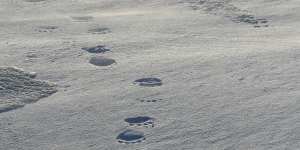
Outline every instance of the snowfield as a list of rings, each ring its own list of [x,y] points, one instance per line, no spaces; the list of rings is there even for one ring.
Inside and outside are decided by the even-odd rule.
[[[300,0],[121,0],[0,0],[0,150],[295,150],[300,149]]]

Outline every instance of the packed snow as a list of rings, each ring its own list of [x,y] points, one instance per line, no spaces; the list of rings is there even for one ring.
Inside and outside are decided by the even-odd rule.
[[[121,0],[0,0],[0,7],[0,133],[0,150],[7,150],[221,150],[298,150],[300,145],[300,0],[294,0]]]

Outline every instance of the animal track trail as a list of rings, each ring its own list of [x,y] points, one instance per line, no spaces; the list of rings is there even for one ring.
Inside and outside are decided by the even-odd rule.
[[[201,10],[209,14],[221,16],[228,18],[232,21],[236,23],[242,23],[246,24],[251,25],[256,28],[265,27],[269,27],[269,22],[267,19],[255,16],[248,11],[247,10],[243,10],[237,7],[232,4],[231,3],[232,0],[182,0],[178,3],[188,4],[188,6],[192,8],[194,10]]]
[[[139,116],[137,117],[133,117],[124,119],[124,121],[128,123],[131,126],[139,126],[148,127],[146,128],[150,127],[154,127],[154,123],[155,119],[151,117],[145,116]]]
[[[145,140],[146,139],[144,133],[140,131],[129,129],[127,130],[126,130],[119,134],[116,139],[117,139],[119,143],[126,144],[132,144],[139,143]]]
[[[139,143],[145,140],[146,139],[143,132],[138,131],[129,129],[121,133],[117,136],[117,139],[119,143],[130,144]],[[130,117],[123,120],[129,124],[129,126],[140,126],[148,128],[150,127],[154,127],[154,125],[155,119],[151,117],[147,116],[139,116],[135,117]],[[141,86],[151,87],[160,86],[162,85],[162,83],[161,79],[155,78],[142,78],[134,81],[134,84]],[[155,102],[158,100],[153,99],[151,100],[145,100],[147,102]],[[145,101],[142,98],[140,101]]]

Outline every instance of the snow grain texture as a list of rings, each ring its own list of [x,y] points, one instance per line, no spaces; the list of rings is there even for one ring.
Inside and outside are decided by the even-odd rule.
[[[256,28],[265,27],[269,27],[269,21],[265,18],[253,15],[250,11],[242,9],[234,5],[233,5],[231,0],[184,0],[179,2],[186,4],[187,4],[194,10],[201,10],[209,14],[220,16],[227,18],[236,23],[241,23],[251,25]]]
[[[26,72],[20,69],[12,67],[3,67],[1,68],[0,69],[0,113],[15,109],[21,107],[23,107],[25,104],[35,102],[44,97],[47,97],[56,92],[55,86],[51,84],[44,81],[41,81],[34,79],[36,77],[36,73]]]

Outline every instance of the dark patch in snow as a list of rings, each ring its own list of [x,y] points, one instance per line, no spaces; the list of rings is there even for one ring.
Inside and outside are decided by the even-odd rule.
[[[157,102],[163,100],[161,99],[136,99],[139,100],[141,102],[149,102],[147,103],[153,102],[151,103]]]
[[[232,19],[234,22],[239,23],[245,23],[249,24],[254,25],[255,28],[262,27],[268,27],[268,20],[263,18],[259,18],[259,19],[254,16],[255,15],[248,15],[245,14],[238,16]]]
[[[85,47],[81,49],[87,51],[89,52],[92,53],[106,53],[104,52],[110,51],[110,49],[102,45],[97,45],[99,46],[91,47]]]
[[[117,62],[113,59],[109,58],[108,58],[101,56],[95,56],[91,58],[89,62],[94,65],[99,66],[108,66],[113,64]]]
[[[139,85],[142,86],[152,87],[157,86],[161,86],[162,84],[162,83],[161,79],[155,78],[140,78],[142,79],[135,80],[134,83]]]
[[[154,127],[154,121],[155,119],[151,117],[145,116],[140,116],[136,117],[126,118],[124,121],[128,123],[129,123],[130,126],[141,126],[150,127]]]
[[[139,143],[145,140],[145,138],[144,133],[139,131],[129,129],[127,130],[126,130],[118,135],[116,139],[117,139],[119,143],[130,144]]]

